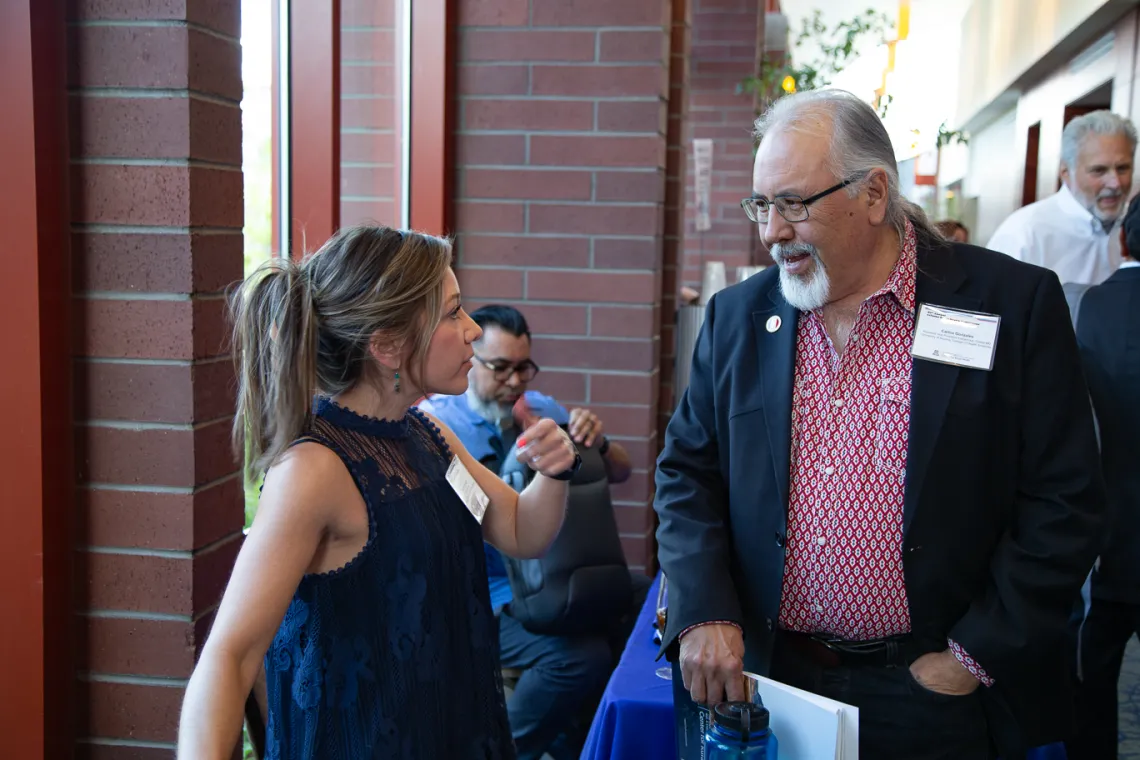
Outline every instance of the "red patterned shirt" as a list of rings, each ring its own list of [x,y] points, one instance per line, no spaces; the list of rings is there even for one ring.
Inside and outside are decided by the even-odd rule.
[[[881,289],[862,303],[842,357],[837,353],[826,330],[821,311],[803,314],[798,325],[792,413],[792,448],[785,565],[779,623],[786,630],[825,634],[848,640],[875,639],[911,631],[902,559],[904,486],[911,397],[911,349],[915,311],[916,237],[909,222],[897,266]],[[989,680],[979,666],[952,641],[951,649],[962,663],[984,683]]]

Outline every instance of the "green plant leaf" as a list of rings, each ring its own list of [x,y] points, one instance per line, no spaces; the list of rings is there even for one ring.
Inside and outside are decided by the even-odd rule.
[[[782,89],[783,80],[789,75],[795,80],[797,92],[826,87],[854,59],[870,46],[882,44],[895,23],[887,14],[868,8],[849,19],[840,20],[830,27],[824,22],[822,10],[816,9],[802,19],[787,60],[781,66],[762,59],[756,75],[743,80],[737,88],[737,93],[751,93],[756,96],[758,106],[763,109],[785,94]],[[794,53],[809,41],[813,41],[819,50],[811,59],[800,61]]]

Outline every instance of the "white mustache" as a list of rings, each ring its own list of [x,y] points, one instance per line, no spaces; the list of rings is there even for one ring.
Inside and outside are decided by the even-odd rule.
[[[781,264],[788,258],[801,255],[810,255],[818,264],[820,261],[818,251],[815,246],[803,243],[799,243],[788,245],[777,243],[772,246],[770,250],[770,255],[777,264]]]

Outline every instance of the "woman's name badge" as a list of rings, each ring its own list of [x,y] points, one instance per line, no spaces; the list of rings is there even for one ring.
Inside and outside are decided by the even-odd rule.
[[[480,525],[489,503],[489,498],[480,487],[458,456],[454,456],[446,473],[446,480],[457,494]]]
[[[973,369],[992,370],[1000,321],[1000,316],[922,304],[919,310],[912,353],[914,357]]]

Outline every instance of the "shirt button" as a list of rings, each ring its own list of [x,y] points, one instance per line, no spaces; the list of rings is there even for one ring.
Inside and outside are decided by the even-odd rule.
[[[826,475],[833,475],[835,472],[835,468],[831,466],[827,466],[824,471]]]
[[[815,604],[815,609],[818,613],[823,611],[823,606],[819,604]]]
[[[821,536],[817,538],[817,544],[821,546],[825,545],[826,543],[826,538],[822,536]]]
[[[842,399],[834,399],[832,403],[836,407],[842,407],[844,403]]]

